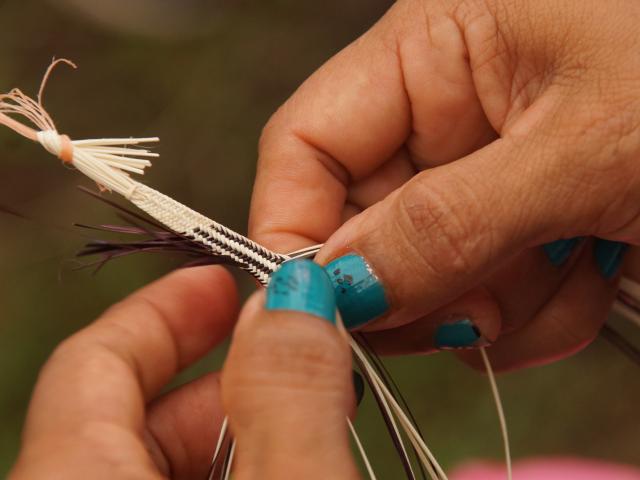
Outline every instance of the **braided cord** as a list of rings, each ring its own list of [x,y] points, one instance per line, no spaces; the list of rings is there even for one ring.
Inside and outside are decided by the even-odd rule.
[[[291,258],[287,255],[277,254],[197,212],[169,197],[139,182],[135,181],[136,185],[129,198],[133,204],[172,230],[204,246],[214,255],[230,262],[249,273],[264,286],[268,284],[270,275],[285,261]]]

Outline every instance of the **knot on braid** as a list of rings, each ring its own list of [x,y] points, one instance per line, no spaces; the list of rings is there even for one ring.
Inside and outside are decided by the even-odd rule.
[[[45,130],[37,133],[37,140],[48,152],[56,156],[66,164],[73,164],[73,157],[74,149],[73,144],[67,135],[60,134],[54,130]]]

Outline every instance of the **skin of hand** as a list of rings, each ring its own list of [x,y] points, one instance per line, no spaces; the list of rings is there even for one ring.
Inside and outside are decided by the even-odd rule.
[[[234,479],[323,478],[358,478],[349,447],[346,418],[355,408],[349,347],[326,313],[336,311],[332,285],[321,267],[311,264],[324,276],[325,298],[318,298],[317,292],[322,292],[323,278],[304,273],[297,286],[314,277],[317,285],[286,296],[299,301],[291,306],[278,301],[265,309],[265,291],[257,293],[241,314],[228,359],[222,373],[214,372],[165,394],[160,391],[178,371],[195,362],[228,335],[237,319],[238,301],[232,277],[222,267],[202,267],[175,272],[145,288],[108,310],[100,319],[60,344],[43,368],[34,391],[24,430],[20,455],[9,476],[10,480],[55,479],[181,479],[206,478],[225,410],[237,442]],[[320,310],[309,310],[308,304],[322,305]]]
[[[367,32],[317,70],[272,117],[262,133],[250,225],[251,237],[274,249],[286,252],[309,244],[327,242],[317,258],[334,278],[339,305],[348,328],[362,328],[381,353],[427,352],[446,347],[470,347],[491,343],[490,357],[498,370],[546,363],[580,350],[597,335],[615,295],[626,245],[640,243],[640,40],[640,6],[637,2],[581,0],[400,0]],[[471,364],[479,360],[475,351],[460,353]]]

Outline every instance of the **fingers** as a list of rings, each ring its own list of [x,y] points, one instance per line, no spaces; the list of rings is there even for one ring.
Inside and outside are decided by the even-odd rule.
[[[234,322],[237,303],[235,286],[229,273],[219,267],[203,267],[175,272],[141,290],[109,310],[97,321],[63,343],[54,353],[42,371],[32,399],[24,434],[26,443],[41,437],[52,439],[70,436],[88,424],[107,424],[134,434],[142,430],[145,402],[170,380],[177,371],[197,359],[228,334]]]
[[[286,262],[273,276],[265,298],[264,292],[257,293],[247,304],[238,323],[222,377],[223,401],[237,445],[238,458],[235,474],[239,479],[260,478],[268,479],[291,478],[319,479],[332,478],[358,478],[350,453],[346,418],[354,408],[350,351],[347,342],[335,326],[335,300],[331,284],[322,268],[309,261]]]
[[[556,256],[550,256],[546,247],[536,247],[526,249],[506,262],[496,271],[483,281],[483,285],[490,291],[499,303],[502,319],[502,334],[512,332],[531,320],[549,300],[553,298],[579,259],[585,246],[585,241],[576,239],[564,247],[555,249]]]
[[[602,271],[602,240],[592,239],[585,242],[574,242],[574,255],[566,254],[561,269],[553,266],[554,275],[544,268],[546,260],[541,248],[530,249],[524,259],[520,258],[518,269],[523,268],[530,292],[518,284],[519,272],[508,272],[512,288],[501,292],[493,281],[492,295],[485,289],[475,289],[439,310],[414,322],[393,329],[367,332],[367,339],[378,353],[387,354],[428,353],[437,350],[454,348],[463,349],[487,344],[495,369],[505,370],[542,364],[571,355],[592,341],[598,333],[606,318],[617,289],[615,277],[605,277]],[[476,368],[483,369],[481,357],[472,352],[460,352],[460,356]],[[500,320],[505,320],[505,315],[513,317],[507,328],[500,333]],[[526,264],[530,256],[537,268],[532,271]],[[476,334],[469,328],[470,324],[479,326]],[[492,337],[486,337],[479,332],[491,332]],[[516,303],[524,304],[516,308]],[[504,277],[497,280],[505,281]]]
[[[394,154],[392,158],[381,166],[371,174],[361,180],[353,182],[349,185],[348,200],[349,204],[357,206],[361,211],[381,200],[399,188],[411,179],[417,172],[416,168],[407,150],[403,148]]]
[[[153,401],[147,408],[146,426],[141,440],[133,432],[115,437],[112,442],[114,452],[102,451],[109,456],[119,458],[121,463],[129,462],[127,475],[116,476],[113,469],[106,469],[96,460],[95,441],[90,442],[83,438],[84,444],[79,446],[77,441],[57,437],[55,444],[47,443],[47,457],[38,457],[31,463],[32,471],[21,465],[12,478],[31,478],[50,477],[55,474],[68,473],[59,478],[100,478],[101,473],[107,478],[132,478],[136,464],[144,478],[159,478],[158,473],[172,480],[205,478],[211,462],[212,448],[216,443],[224,415],[220,403],[219,373],[212,373],[180,387]],[[97,425],[90,425],[95,438],[106,432]],[[69,452],[75,452],[76,458],[70,461],[68,457]],[[103,447],[109,444],[106,434],[102,440]],[[74,437],[80,436],[81,432],[73,430]],[[82,463],[77,459],[86,457]],[[149,454],[154,463],[149,463]]]
[[[338,293],[338,303],[348,328],[357,328],[377,319],[368,329],[389,329],[422,317],[469,290],[525,248],[556,238],[578,236],[590,227],[594,207],[582,201],[578,193],[568,189],[574,181],[571,171],[559,176],[555,166],[540,168],[545,158],[545,147],[535,138],[510,137],[499,140],[459,161],[421,173],[389,197],[353,218],[334,234],[316,258],[332,272]],[[567,150],[559,147],[556,153],[561,157]]]
[[[617,279],[605,279],[599,270],[593,254],[593,242],[588,242],[579,260],[556,294],[541,310],[534,319],[515,332],[501,336],[496,343],[487,350],[493,366],[497,370],[504,370],[544,364],[566,357],[582,349],[596,337],[606,319],[617,290]],[[461,357],[480,368],[481,360],[470,352],[462,352]]]
[[[322,242],[340,226],[348,187],[369,177],[392,157],[405,143],[413,163],[421,169],[454,160],[487,143],[494,135],[475,92],[462,35],[451,15],[435,2],[430,6],[428,22],[421,2],[398,2],[372,29],[329,61],[309,78],[273,117],[265,129],[260,143],[260,158],[251,209],[250,232],[253,238],[277,250],[293,249],[303,244]]]
[[[410,108],[402,84],[402,78],[391,32],[379,25],[339,53],[310,77],[273,117],[265,128],[260,144],[260,155],[250,217],[250,232],[252,237],[272,248],[291,249],[310,242],[321,243],[341,224],[341,214],[349,182],[366,176],[387,160],[403,143],[410,131]]]
[[[501,310],[496,300],[485,288],[477,288],[465,294],[441,309],[413,322],[393,329],[370,332],[366,334],[367,339],[375,351],[380,354],[397,355],[433,352],[437,350],[462,349],[489,345],[497,339],[501,328]]]

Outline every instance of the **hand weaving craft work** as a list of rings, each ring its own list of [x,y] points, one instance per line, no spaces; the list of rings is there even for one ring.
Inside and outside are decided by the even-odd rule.
[[[159,138],[108,138],[89,140],[73,140],[59,132],[43,105],[43,92],[53,67],[62,63],[75,67],[71,61],[55,60],[46,72],[36,100],[15,89],[0,97],[0,123],[28,139],[41,144],[44,149],[95,182],[101,191],[116,192],[152,218],[140,216],[106,199],[102,199],[136,221],[127,226],[104,226],[88,228],[149,237],[143,240],[125,243],[93,241],[80,254],[84,256],[99,255],[98,266],[113,258],[143,251],[177,251],[193,258],[192,264],[219,263],[239,268],[249,273],[263,286],[268,285],[271,274],[283,263],[295,258],[312,258],[320,250],[318,245],[285,254],[274,252],[212,220],[177,201],[133,179],[129,174],[143,174],[145,168],[151,166],[150,159],[159,156],[144,146],[157,142]],[[405,403],[385,368],[362,334],[345,332],[353,351],[356,364],[367,381],[379,407],[408,478],[447,479],[446,475],[427,446]],[[234,445],[225,421],[213,458],[210,478],[229,478],[233,466]],[[632,282],[626,280],[615,307],[635,321],[640,317],[639,287]],[[481,351],[498,411],[504,440],[508,474],[511,479],[509,447],[505,419],[487,354]],[[608,326],[602,334],[638,362],[638,351]],[[370,478],[375,476],[353,427],[347,418]],[[32,126],[21,123],[17,118],[26,119]],[[139,222],[144,222],[148,227],[142,227]]]

